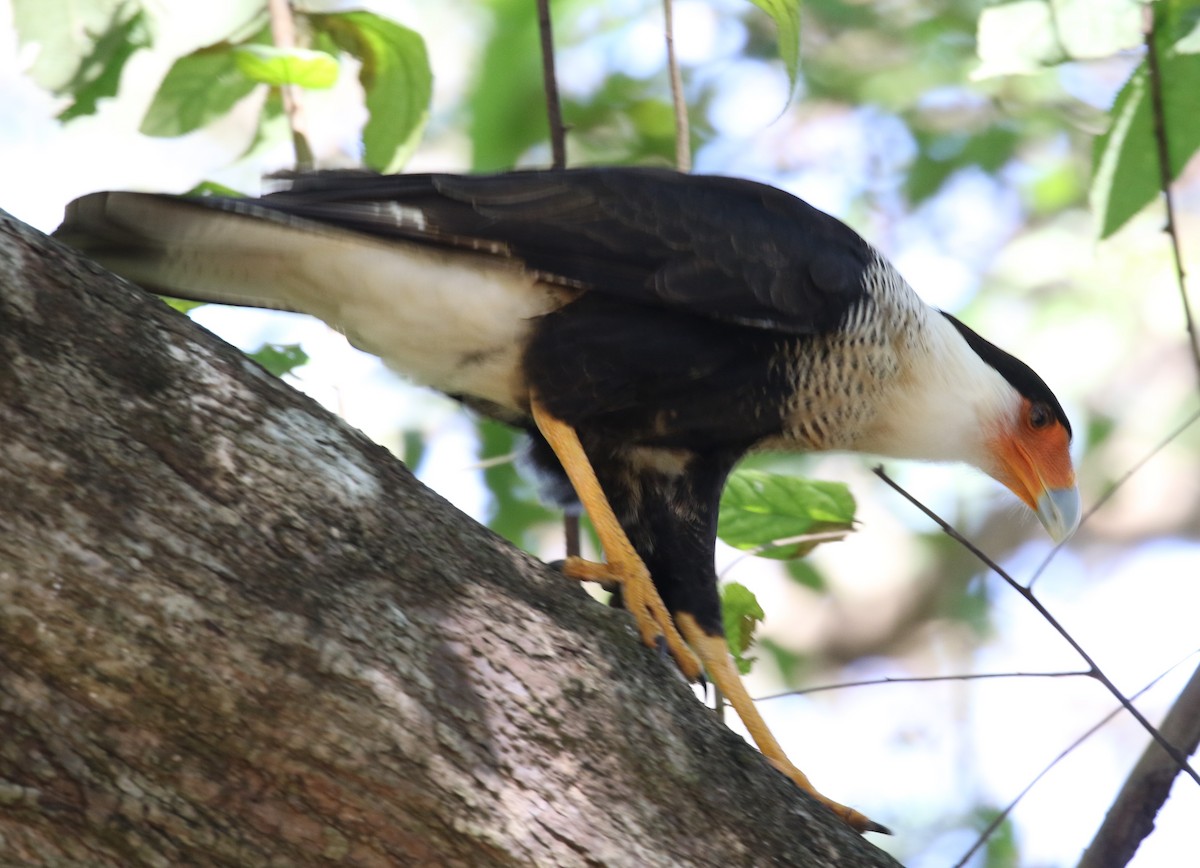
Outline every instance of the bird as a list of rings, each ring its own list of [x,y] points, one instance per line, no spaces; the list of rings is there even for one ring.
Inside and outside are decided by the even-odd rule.
[[[1035,514],[1055,541],[1067,539],[1079,522],[1080,503],[1070,451],[1072,428],[1058,399],[1038,374],[951,315],[925,303],[886,258],[849,226],[786,191],[750,180],[645,167],[597,167],[463,175],[328,170],[290,175],[279,190],[257,198],[101,191],[71,202],[56,237],[154,293],[193,300],[296,311],[317,316],[398,372],[530,435],[529,459],[568,500],[577,499],[592,521],[604,552],[603,563],[570,556],[561,567],[569,578],[615,584],[646,646],[666,648],[686,678],[707,677],[726,697],[769,762],[859,832],[888,830],[862,813],[824,796],[788,758],[756,709],[725,646],[714,560],[719,499],[730,470],[748,453],[849,451],[907,459],[966,462],[1002,483]]]

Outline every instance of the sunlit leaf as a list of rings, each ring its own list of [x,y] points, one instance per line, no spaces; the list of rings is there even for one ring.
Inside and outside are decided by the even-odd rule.
[[[801,0],[750,0],[771,17],[775,24],[778,32],[779,55],[784,64],[789,76],[790,92],[794,93],[798,82],[801,23],[800,18]]]
[[[185,314],[205,304],[204,302],[199,302],[190,300],[180,299],[164,296],[160,296],[161,301],[178,312]]]
[[[1093,211],[1099,217],[1101,238],[1110,236],[1162,192],[1159,152],[1147,66],[1144,61],[1120,92],[1110,114],[1110,129],[1096,139],[1091,200]],[[1168,143],[1170,178],[1175,178],[1200,146],[1200,115],[1195,106],[1196,87],[1200,79],[1200,55],[1167,53],[1160,60],[1164,118],[1162,126]]]
[[[134,53],[151,45],[152,40],[145,14],[135,7],[121,7],[108,29],[97,38],[90,53],[81,62],[74,75],[60,93],[71,96],[74,101],[57,116],[59,120],[65,122],[75,118],[95,113],[99,100],[115,96],[125,64]],[[126,13],[129,8],[136,8],[131,16]]]
[[[718,537],[733,547],[776,559],[788,559],[805,556],[820,540],[808,538],[815,534],[843,534],[852,529],[856,501],[843,483],[810,480],[751,470],[740,470],[731,476],[721,497]]]
[[[333,86],[337,81],[339,66],[336,58],[322,51],[296,48],[283,48],[267,45],[250,44],[237,46],[234,50],[234,58],[239,70],[249,79],[274,86],[293,85],[309,89],[325,89]]]
[[[745,675],[749,672],[756,658],[744,656],[746,652],[752,644],[757,627],[765,618],[765,614],[753,593],[747,587],[735,582],[731,582],[722,586],[721,603],[724,630],[730,651],[740,672]]]
[[[258,350],[248,355],[275,376],[281,376],[307,363],[309,358],[299,344],[283,344],[265,343]]]
[[[258,84],[244,75],[239,69],[235,53],[236,46],[223,42],[196,51],[177,60],[165,76],[141,124],[140,131],[148,136],[169,137],[179,136],[200,128],[228,113],[236,103],[251,93]]]
[[[184,193],[183,195],[192,197],[207,196],[238,197],[245,197],[245,193],[236,189],[220,183],[206,180],[199,183]]]
[[[394,171],[401,167],[415,149],[427,120],[432,96],[432,73],[424,41],[420,34],[393,21],[364,10],[343,13],[311,16],[310,21],[315,29],[328,35],[339,48],[359,59],[361,66],[359,77],[365,91],[368,120],[363,131],[364,161],[368,166],[379,171]]]

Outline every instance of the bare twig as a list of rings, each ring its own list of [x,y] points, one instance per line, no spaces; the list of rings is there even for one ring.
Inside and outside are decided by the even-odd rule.
[[[1160,176],[1160,184],[1164,199],[1166,212],[1166,230],[1171,242],[1179,293],[1181,298],[1194,365],[1200,375],[1200,343],[1186,287],[1186,278],[1175,216],[1171,185],[1170,151],[1167,134],[1162,78],[1157,37],[1161,3],[1148,3],[1143,6],[1144,38],[1147,56],[1149,86]]]
[[[1186,773],[1200,785],[1200,775],[1191,767],[1186,756],[1166,739],[1162,735],[1099,668],[1093,659],[1037,598],[1029,589],[1019,583],[974,544],[943,519],[910,494],[884,472],[880,466],[873,469],[875,474],[937,524],[945,533],[958,542],[998,575],[1038,611],[1042,617],[1080,656],[1088,666],[1091,675],[1103,684],[1106,688]]]
[[[297,88],[293,85],[286,84],[279,87],[280,92],[292,137],[296,171],[304,171],[312,168],[314,161],[307,134],[307,123]],[[276,47],[287,49],[296,47],[296,34],[293,12],[289,0],[268,0],[268,8],[273,42]]]
[[[562,169],[566,167],[565,129],[562,116],[560,98],[556,75],[552,25],[550,7],[550,0],[537,0],[539,30],[542,56],[543,78],[552,153],[552,166],[556,169]]]
[[[542,57],[543,81],[552,155],[552,167],[556,169],[566,169],[566,133],[562,115],[560,95],[557,81],[550,0],[537,0],[539,33]],[[580,516],[577,512],[568,511],[563,514],[563,524],[566,557],[578,557],[581,552]]]
[[[1155,744],[1150,743],[1130,774],[1079,864],[1079,868],[1115,868],[1126,865],[1133,857],[1142,840],[1153,830],[1155,817],[1168,797],[1178,771],[1175,762]],[[1162,735],[1190,756],[1200,743],[1200,667],[1198,667],[1168,713],[1161,726]]]
[[[923,676],[885,677],[832,684],[791,690],[758,698],[756,702],[848,688],[897,684],[929,683],[953,681],[963,681],[1016,678],[1049,678],[1092,677],[1092,672],[1087,670],[1076,670],[1072,671],[975,673],[934,676]]]
[[[1197,409],[1146,454],[1136,462],[1103,493],[1082,515],[1080,523],[1081,527],[1114,496],[1117,491],[1125,484],[1144,466],[1163,449],[1176,439],[1200,419],[1200,409]],[[1055,545],[1035,571],[1027,584],[1028,589],[1032,591],[1034,585],[1067,541],[1063,541]]]
[[[672,0],[663,0],[664,12],[664,25],[667,60],[676,125],[676,167],[683,172],[691,172],[690,128],[686,100],[684,95],[681,74],[675,50],[674,40]]]
[[[1118,706],[1080,736],[1061,752],[1044,768],[1009,803],[982,831],[975,842],[952,868],[962,868],[1011,813],[1018,803],[1034,786],[1062,760],[1105,725],[1119,714],[1122,708]],[[1133,695],[1131,699],[1139,698],[1182,663],[1197,652],[1193,651],[1166,669]]]

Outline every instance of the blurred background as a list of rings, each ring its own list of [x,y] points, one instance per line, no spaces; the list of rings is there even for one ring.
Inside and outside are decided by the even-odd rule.
[[[798,75],[789,77],[772,20],[747,0],[678,0],[675,38],[691,117],[695,170],[754,178],[786,189],[848,222],[892,259],[925,300],[952,312],[1035,367],[1060,396],[1071,418],[1085,510],[1139,462],[1145,461],[1044,569],[1036,594],[1128,696],[1167,672],[1136,704],[1157,723],[1198,663],[1200,598],[1200,425],[1170,436],[1200,409],[1199,393],[1161,203],[1157,200],[1105,238],[1107,204],[1091,196],[1095,148],[1118,93],[1143,58],[1139,4],[1025,0],[991,8],[976,0],[808,1],[802,9]],[[749,687],[757,697],[865,679],[999,673],[1067,673],[1087,667],[1028,604],[870,473],[872,459],[834,455],[752,459],[752,466],[849,483],[858,502],[857,532],[788,566],[719,548],[721,575],[753,589],[767,614]],[[1092,678],[1031,676],[862,686],[763,700],[762,712],[787,751],[823,791],[895,829],[895,837],[877,842],[909,866],[950,866],[962,859],[984,825],[1071,743],[1116,706],[1114,698]],[[114,97],[99,100],[93,113],[58,119],[71,102],[45,62],[72,47],[17,37],[28,2],[0,1],[0,206],[43,231],[55,228],[69,199],[101,188],[183,192],[206,180],[257,194],[263,175],[293,164],[284,123],[259,124],[264,92],[253,91],[224,116],[184,137],[151,137],[138,129],[173,60],[227,37],[262,7],[242,0],[212,5],[163,0],[144,5],[149,46],[127,58]],[[249,352],[269,343],[300,346],[310,359],[286,378],[408,461],[422,480],[474,517],[543,559],[563,556],[562,526],[509,459],[520,446],[511,433],[428,391],[413,389],[325,326],[303,317],[205,306],[191,312],[193,319]],[[423,36],[434,78],[427,124],[404,170],[482,171],[550,164],[533,0],[360,3]],[[659,0],[562,0],[553,5],[570,164],[672,164],[675,142]],[[1056,766],[1026,796],[969,865],[1059,866],[1075,864],[1149,738],[1123,713]],[[889,473],[1025,583],[1051,554],[1052,545],[1032,516],[997,484],[966,468],[885,461]],[[314,152],[320,166],[358,165],[366,111],[354,63],[344,60],[335,85],[302,94]],[[1200,788],[1184,776],[1132,864],[1143,868],[1194,864]],[[1200,274],[1200,164],[1193,160],[1174,187],[1185,268]],[[39,2],[65,16],[84,3]],[[350,8],[348,4],[296,5],[313,11]]]

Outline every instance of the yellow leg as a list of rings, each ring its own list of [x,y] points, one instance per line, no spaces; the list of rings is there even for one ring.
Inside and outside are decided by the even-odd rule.
[[[801,788],[830,808],[834,813],[859,832],[871,831],[888,833],[888,829],[855,810],[834,802],[817,791],[803,773],[791,763],[761,717],[743,684],[730,655],[724,637],[708,635],[689,614],[679,613],[676,620],[688,643],[701,658],[708,676],[738,714],[761,752],[773,765]]]
[[[623,604],[634,616],[643,642],[651,648],[657,647],[657,640],[661,636],[684,676],[695,681],[701,673],[700,662],[684,641],[652,582],[647,569],[616,518],[574,429],[549,413],[533,398],[531,409],[535,423],[564,468],[599,537],[606,556],[606,564],[597,564],[573,556],[566,560],[564,571],[569,577],[585,581],[614,582],[621,585]]]

